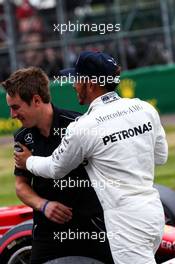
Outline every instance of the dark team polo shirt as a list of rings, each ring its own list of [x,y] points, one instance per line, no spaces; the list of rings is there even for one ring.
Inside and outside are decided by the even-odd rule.
[[[30,177],[32,187],[37,194],[42,197],[51,201],[57,201],[65,205],[73,208],[73,220],[78,223],[84,220],[82,219],[90,218],[94,216],[102,217],[103,214],[101,206],[94,190],[91,186],[89,178],[82,164],[78,168],[72,171],[62,179],[58,180],[49,179],[45,179],[41,177],[36,177],[28,171],[15,168],[14,174],[18,176],[23,176]],[[80,114],[75,112],[59,109],[53,106],[53,120],[49,137],[44,137],[36,127],[30,128],[23,128],[19,129],[15,135],[15,142],[20,142],[28,147],[32,151],[33,155],[42,156],[49,156],[61,142],[61,133],[64,134],[67,126]],[[49,220],[40,212],[34,210],[34,223],[42,227],[46,227],[50,230],[58,226],[63,227],[63,225],[59,225]],[[84,181],[82,186],[82,180]]]

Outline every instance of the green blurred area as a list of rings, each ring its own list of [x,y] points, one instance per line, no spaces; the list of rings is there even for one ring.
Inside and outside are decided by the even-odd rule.
[[[0,206],[4,206],[8,205],[19,204],[20,202],[16,196],[15,191],[15,177],[13,174],[13,168],[14,164],[13,159],[13,144],[8,142],[13,140],[12,139],[11,137],[7,138],[8,137],[1,137],[0,140],[1,140],[0,155]],[[155,178],[155,182],[169,187],[175,190],[175,126],[167,126],[165,129],[167,134],[167,138],[169,147],[169,157],[167,162],[165,165],[156,167],[156,171],[155,172],[156,176]]]
[[[13,174],[13,169],[14,165],[13,158],[13,144],[11,143],[1,143],[0,152],[0,206],[4,206],[8,205],[19,204],[20,202],[16,196],[15,189],[15,177]],[[3,141],[3,139],[1,136],[1,141]]]

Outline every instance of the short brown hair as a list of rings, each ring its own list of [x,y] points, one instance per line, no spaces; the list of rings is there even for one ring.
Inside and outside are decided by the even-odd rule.
[[[48,80],[48,78],[44,71],[39,68],[35,67],[31,67],[27,68],[23,68],[18,70],[11,74],[9,78],[3,82],[1,83],[3,87],[8,94],[9,96],[14,97],[15,95],[19,95],[21,99],[30,105],[32,99],[35,94],[39,95],[44,103],[49,103],[50,101],[49,78]]]

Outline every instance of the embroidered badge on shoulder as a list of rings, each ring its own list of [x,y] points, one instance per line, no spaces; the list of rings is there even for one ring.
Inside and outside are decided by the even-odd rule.
[[[110,93],[112,94],[108,94],[101,96],[101,100],[102,100],[104,104],[110,103],[110,102],[118,100],[118,96],[117,98],[116,93]]]

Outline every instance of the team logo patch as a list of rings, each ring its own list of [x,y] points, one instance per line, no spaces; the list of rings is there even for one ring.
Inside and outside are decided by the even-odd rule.
[[[118,98],[115,93],[111,93],[111,94],[101,96],[101,100],[102,100],[104,104],[110,103],[110,102],[118,100]]]
[[[113,59],[115,58],[112,58],[107,60],[113,64],[113,65],[117,66],[117,62]]]
[[[29,134],[26,134],[24,138],[25,142],[29,144],[29,143],[33,143],[33,140],[32,133],[27,133]]]

